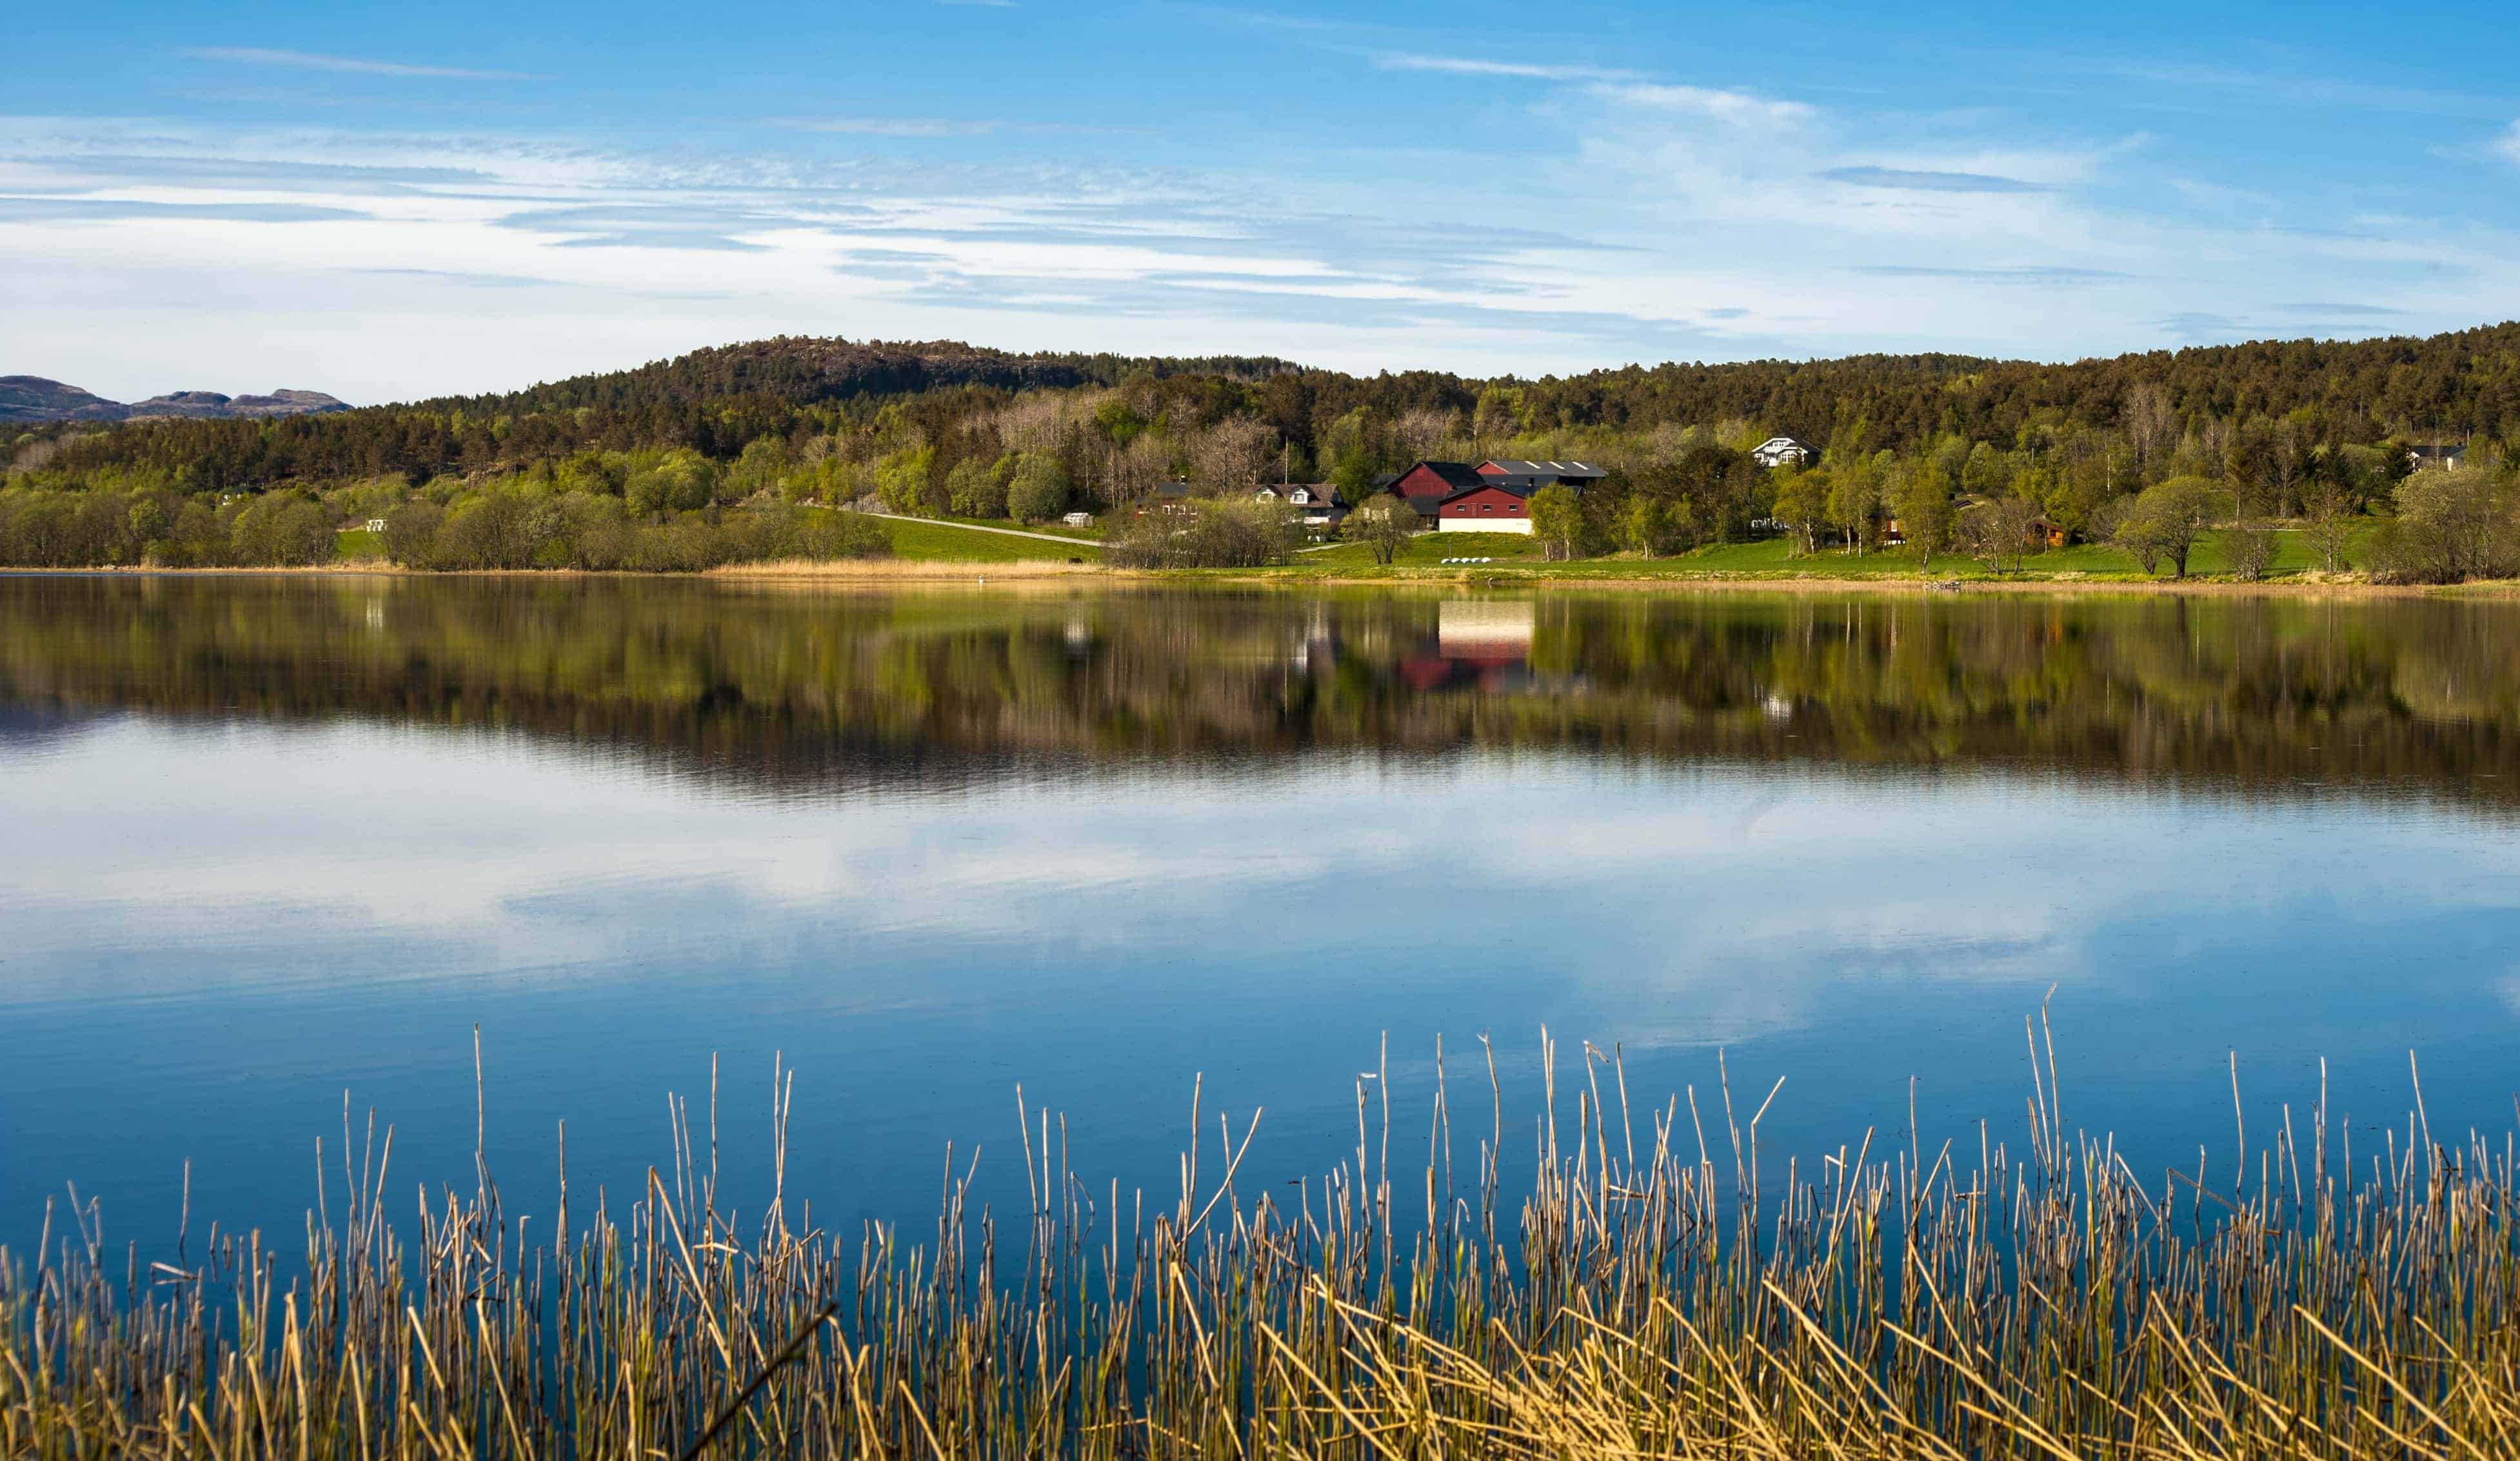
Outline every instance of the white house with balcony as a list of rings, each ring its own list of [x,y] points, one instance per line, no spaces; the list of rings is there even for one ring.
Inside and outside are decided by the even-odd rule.
[[[1790,435],[1773,435],[1751,450],[1750,455],[1759,466],[1772,469],[1789,465],[1799,468],[1808,465],[1820,455],[1818,449],[1809,443]]]

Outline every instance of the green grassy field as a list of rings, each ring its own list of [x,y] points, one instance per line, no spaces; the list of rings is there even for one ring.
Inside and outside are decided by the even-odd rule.
[[[1442,567],[1444,558],[1492,557],[1502,562],[1538,563],[1539,543],[1528,534],[1493,533],[1428,532],[1410,539],[1395,559],[1395,568]],[[1359,541],[1296,554],[1292,562],[1305,568],[1372,569],[1376,567],[1371,547]]]
[[[1714,575],[1790,579],[1864,579],[1930,577],[1936,579],[1988,580],[1998,577],[1982,561],[1954,553],[1936,554],[1930,565],[1913,549],[1892,548],[1855,554],[1824,547],[1817,554],[1799,554],[1785,537],[1718,545],[1652,560],[1626,554],[1565,562],[1544,561],[1534,540],[1520,535],[1428,533],[1412,540],[1388,570],[1375,565],[1370,548],[1361,543],[1297,554],[1286,573],[1407,576],[1415,570],[1448,570],[1445,558],[1493,557],[1497,568],[1555,577],[1588,578],[1682,577]],[[2000,575],[2007,579],[2140,579],[2145,576],[2130,555],[2112,546],[2085,544],[2027,556],[2019,569]],[[2317,567],[2307,535],[2297,530],[2279,530],[2272,577],[2297,576]],[[2212,576],[2228,571],[2218,539],[2209,533],[2190,556],[2190,576]],[[2167,578],[2166,567],[2151,576]]]
[[[363,529],[351,529],[336,532],[336,559],[348,561],[365,560],[382,560],[384,555],[382,534]]]
[[[1059,523],[1037,525],[1017,523],[1010,520],[945,515],[923,521],[961,524],[980,527],[1036,532],[1099,544],[1104,535],[1100,527],[1078,528]]]
[[[968,530],[934,521],[896,517],[879,519],[891,536],[895,557],[911,562],[968,562],[972,563],[1059,562],[1075,556],[1093,562],[1100,561],[1100,542],[1076,536],[1073,552],[1054,543],[997,533]]]
[[[1831,547],[1801,555],[1785,537],[1718,545],[1650,560],[1628,553],[1557,563],[1544,559],[1537,539],[1520,533],[1428,533],[1411,539],[1388,568],[1376,564],[1369,545],[1349,542],[1295,553],[1285,568],[1223,571],[1233,577],[1255,571],[1272,577],[1389,577],[1451,576],[1465,568],[1490,568],[1518,576],[1581,579],[1727,577],[1819,580],[1944,579],[1984,582],[1998,577],[1979,560],[1955,553],[1937,554],[1929,567],[1913,549],[1890,548],[1853,555]],[[1102,544],[1099,529],[1030,528],[1063,542],[969,529],[1010,525],[981,520],[879,517],[898,560],[915,563],[1100,563]],[[2085,544],[2030,555],[2002,578],[2039,580],[2139,580],[2145,577],[2129,554],[2111,546]],[[2280,529],[2272,578],[2296,577],[2317,567],[2307,533]],[[337,562],[382,561],[382,534],[355,528],[336,534]],[[2228,571],[2218,535],[2208,533],[2190,556],[2190,576],[2212,577]],[[1488,566],[1445,562],[1462,559],[1493,559]],[[2362,563],[2361,541],[2348,562]]]

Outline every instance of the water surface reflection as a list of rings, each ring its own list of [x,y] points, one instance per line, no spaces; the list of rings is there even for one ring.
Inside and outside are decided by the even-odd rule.
[[[2192,1164],[2198,1142],[2228,1143],[2227,1049],[2236,1044],[2271,1123],[2331,1059],[2339,1104],[2373,1119],[2405,1110],[2405,1051],[2420,1046],[2435,1124],[2506,1119],[2520,898],[2509,775],[2519,684],[2501,606],[2416,602],[1497,598],[1185,594],[828,594],[682,582],[0,578],[0,1240],[25,1243],[66,1180],[154,1235],[193,1159],[196,1211],[290,1227],[345,1087],[401,1122],[396,1161],[411,1178],[469,1179],[472,1027],[489,1049],[494,1159],[520,1200],[549,1169],[561,1119],[580,1175],[629,1185],[665,1151],[664,1092],[703,1092],[720,1052],[731,1169],[758,1156],[773,1051],[799,1067],[796,1181],[839,1216],[923,1217],[947,1138],[1012,1147],[1012,1087],[1070,1114],[1078,1169],[1162,1186],[1200,1072],[1211,1110],[1269,1108],[1257,1157],[1273,1181],[1318,1170],[1354,1145],[1354,1078],[1391,1035],[1398,1112],[1418,1120],[1438,1035],[1463,1080],[1489,1031],[1510,1081],[1533,1075],[1538,1027],[1625,1050],[1639,1100],[1712,1080],[1716,1047],[1754,1084],[1790,1077],[1766,1129],[1778,1152],[1904,1128],[1912,1075],[1928,1140],[2021,1124],[2020,1017],[2057,984],[2069,1119],[2118,1128],[2136,1156]]]

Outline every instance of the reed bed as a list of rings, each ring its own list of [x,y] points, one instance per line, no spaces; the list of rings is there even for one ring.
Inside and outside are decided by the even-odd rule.
[[[929,560],[898,559],[771,560],[724,565],[704,571],[704,576],[714,579],[908,582],[1037,579],[1108,574],[1099,562],[1071,562],[1061,558],[1055,543],[1035,539],[1044,550],[1038,558],[1002,560]],[[1099,543],[1080,540],[1078,552],[1101,547]]]
[[[485,1167],[469,1198],[442,1191],[400,1227],[384,1215],[391,1131],[340,1154],[348,1203],[309,1216],[300,1248],[218,1235],[199,1264],[148,1264],[109,1250],[92,1210],[72,1213],[33,1256],[0,1261],[0,1444],[10,1456],[350,1457],[797,1455],[819,1457],[1977,1457],[2502,1456],[2520,1452],[2511,1138],[2435,1142],[2420,1111],[2377,1151],[2353,1152],[2321,1104],[2225,1169],[2141,1178],[2109,1141],[2063,1128],[2051,1050],[2033,1045],[2026,1151],[1977,1134],[1973,1153],[1868,1132],[1816,1164],[1760,1171],[1759,1116],[1729,1087],[1632,1108],[1619,1059],[1585,1045],[1575,1061],[1547,1048],[1543,1115],[1509,1134],[1492,1052],[1470,1100],[1438,1091],[1426,1128],[1394,1129],[1385,1079],[1360,1079],[1356,1150],[1321,1179],[1266,1193],[1241,1174],[1259,1118],[1216,1125],[1182,1158],[1178,1192],[1152,1201],[1067,1171],[1063,1129],[1017,1099],[1030,1202],[1007,1223],[972,1207],[969,1169],[949,1162],[934,1231],[825,1232],[785,1191],[788,1077],[778,1079],[772,1200],[754,1214],[729,1211],[684,1116],[673,1161],[625,1205],[570,1209],[564,1174],[555,1221],[509,1214]]]

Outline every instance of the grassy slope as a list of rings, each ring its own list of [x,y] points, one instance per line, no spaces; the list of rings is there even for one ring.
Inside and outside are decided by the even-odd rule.
[[[1061,562],[1074,556],[1097,562],[1101,544],[1079,536],[1074,551],[1062,549],[1058,544],[998,533],[975,531],[918,519],[888,518],[880,520],[891,534],[895,556],[906,561],[994,563],[1033,561]]]
[[[976,526],[1036,532],[1092,543],[1100,543],[1103,535],[1100,527],[1088,528],[1071,527],[1062,523],[1040,525],[1023,524],[1009,520],[945,515],[929,521],[964,524]]]

